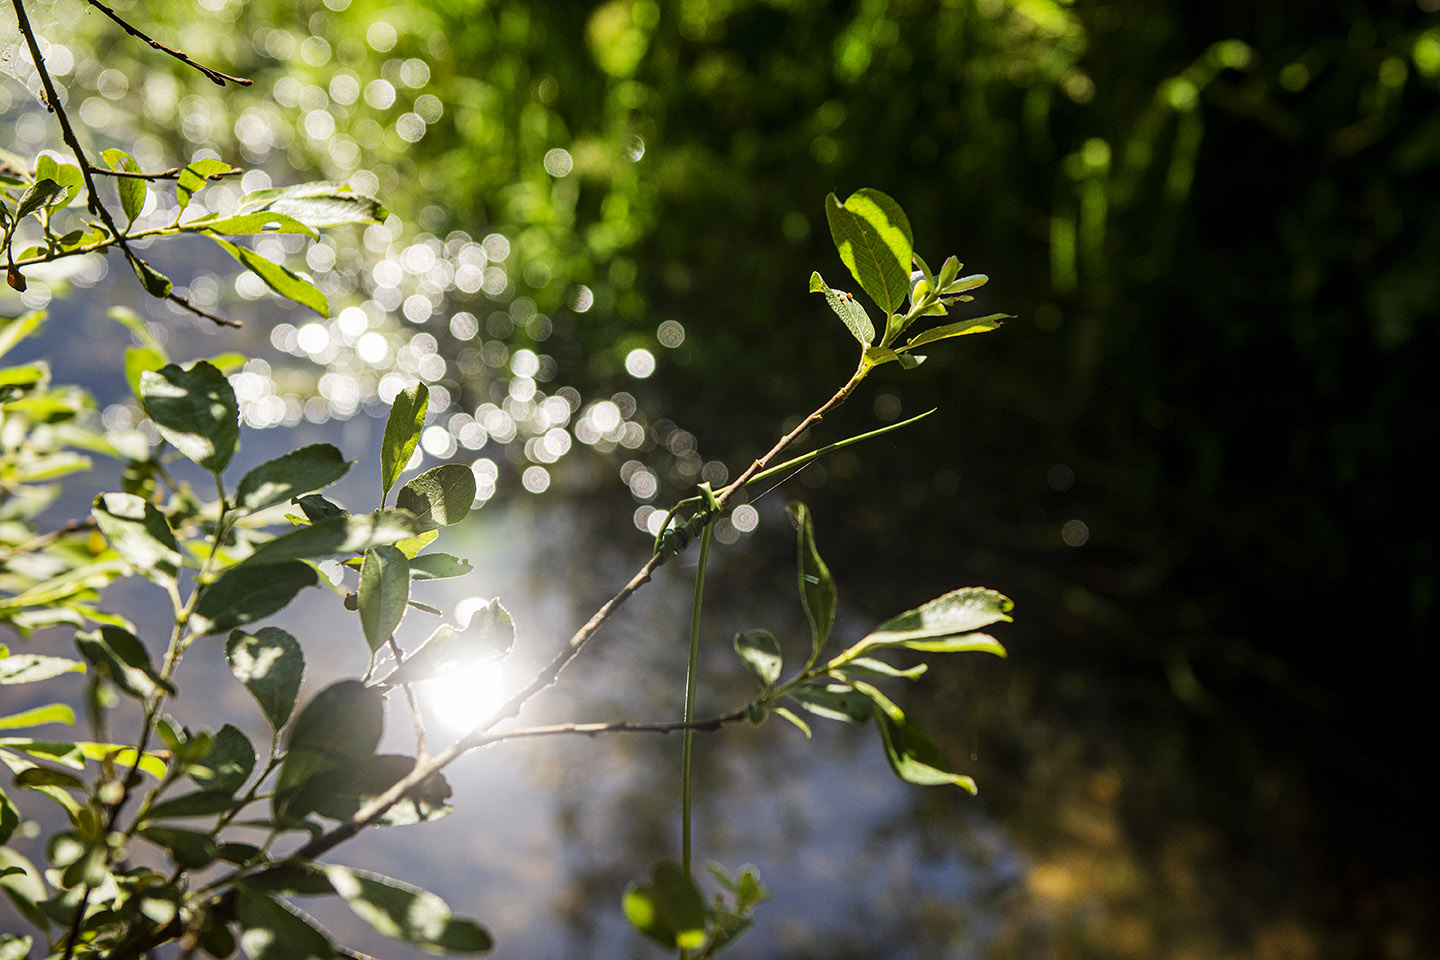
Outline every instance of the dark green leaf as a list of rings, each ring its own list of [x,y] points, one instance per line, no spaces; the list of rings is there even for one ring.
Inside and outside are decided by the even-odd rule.
[[[916,680],[928,670],[927,664],[921,663],[909,668],[902,669],[872,658],[858,658],[846,663],[834,672],[846,678],[902,678]]]
[[[56,203],[65,196],[67,188],[52,179],[43,178],[38,180],[22,194],[18,203],[15,218],[17,222]]]
[[[248,779],[256,763],[256,753],[249,739],[238,728],[226,723],[214,736],[208,751],[198,762],[188,765],[185,771],[186,775],[206,792],[233,794]]]
[[[372,653],[378,651],[393,634],[404,615],[409,598],[409,564],[403,553],[393,546],[381,545],[366,550],[360,574],[358,604],[363,633]]]
[[[260,465],[251,470],[242,478],[236,492],[235,502],[238,508],[250,512],[290,500],[300,495],[326,486],[342,477],[351,465],[334,446],[327,444],[316,444],[297,449]]]
[[[816,547],[809,510],[803,503],[797,501],[787,505],[798,534],[798,560],[799,586],[802,602],[812,628],[812,655],[817,656],[827,640],[833,627],[837,598],[836,589],[828,567],[821,558]]]
[[[413,452],[424,424],[429,398],[429,388],[423,383],[419,382],[412,386],[401,390],[394,399],[385,429],[381,447],[382,503],[408,462]]]
[[[356,681],[341,681],[322,690],[306,704],[290,726],[285,759],[281,767],[273,802],[277,818],[283,822],[292,822],[302,818],[324,800],[324,795],[300,789],[320,775],[351,771],[371,761],[382,731],[383,709],[380,694]]]
[[[85,663],[65,658],[31,654],[14,654],[0,658],[0,685],[39,682],[69,672],[85,672]]]
[[[303,278],[283,265],[270,260],[248,247],[235,244],[216,234],[206,231],[206,235],[235,259],[256,274],[276,293],[313,310],[323,317],[331,315],[328,300],[310,281]]]
[[[967,650],[981,650],[1004,656],[1004,650],[989,636],[972,632],[996,622],[1009,621],[1013,602],[1000,593],[986,588],[971,587],[958,589],[884,622],[850,649],[854,651],[883,646],[901,646],[933,652],[959,652]]]
[[[412,580],[425,580],[455,578],[466,575],[474,569],[469,561],[446,554],[438,553],[415,557],[409,561],[410,576]]]
[[[267,565],[262,571],[244,564],[230,569],[204,590],[191,618],[191,627],[201,634],[221,633],[266,617],[287,606],[301,589],[317,585],[318,576],[312,567],[300,560]]]
[[[632,926],[666,948],[694,949],[704,945],[706,916],[704,900],[694,882],[679,865],[668,861],[657,864],[653,869],[651,884],[633,883],[626,889],[623,900],[624,913]]]
[[[228,791],[198,791],[161,801],[151,806],[145,813],[146,822],[168,818],[181,818],[214,815],[231,809],[237,803]]]
[[[793,688],[787,693],[806,710],[819,716],[847,722],[866,722],[873,712],[873,703],[868,697],[859,693],[849,684],[833,683],[806,683]]]
[[[824,294],[828,304],[862,346],[868,347],[874,342],[875,336],[874,326],[863,306],[854,296],[846,292],[831,289],[818,272],[812,272],[809,285],[810,292],[819,292]]]
[[[250,692],[259,704],[272,728],[279,730],[285,725],[293,710],[304,673],[304,657],[299,643],[286,631],[273,627],[264,627],[252,634],[234,631],[229,636],[226,653],[231,672]]]
[[[141,497],[125,493],[106,493],[96,497],[92,511],[97,525],[111,547],[128,563],[148,579],[162,585],[175,583],[182,560],[177,542],[165,518],[155,506]]]
[[[514,620],[497,598],[473,614],[466,628],[462,632],[448,625],[438,627],[421,647],[407,657],[403,664],[384,679],[383,686],[423,681],[450,673],[459,667],[491,662],[507,655],[513,647],[515,635]]]
[[[783,662],[780,646],[771,632],[761,629],[741,633],[737,633],[734,640],[735,650],[746,666],[764,689],[769,689],[780,676]]]
[[[445,902],[434,894],[387,877],[358,871],[338,865],[319,865],[333,888],[346,902],[354,913],[383,935],[429,949],[447,949],[459,952],[480,952],[491,948],[490,938],[482,930],[471,923],[465,933],[473,938],[469,950],[456,944],[464,938],[454,936],[450,929],[455,923]],[[481,937],[472,937],[477,930]]]
[[[138,257],[130,256],[129,262],[138,280],[149,295],[158,298],[164,298],[169,296],[173,290],[173,283],[169,278]]]
[[[894,200],[878,190],[864,188],[851,195],[843,204],[832,193],[826,199],[826,212],[832,237],[842,260],[867,294],[887,313],[894,313],[902,308],[909,291],[910,266],[913,254],[913,241],[910,226],[904,212]]]
[[[304,496],[293,498],[291,502],[299,506],[311,524],[330,517],[349,515],[347,511],[318,494],[312,494]]]
[[[218,849],[214,841],[208,834],[170,827],[146,826],[139,830],[140,835],[159,846],[168,850],[178,865],[192,869],[202,868],[214,862],[218,857]]]
[[[1013,315],[999,313],[946,324],[923,331],[906,343],[900,350],[909,350],[926,344],[945,339],[976,333],[990,332],[1002,326],[1004,320],[1011,318]]]
[[[114,177],[115,183],[123,211],[129,224],[133,224],[143,209],[148,193],[148,185],[144,179],[137,177]],[[132,172],[141,172],[138,163],[124,149],[112,148],[103,151],[102,158],[110,169]]]
[[[153,666],[144,645],[132,634],[118,626],[106,625],[88,633],[76,633],[75,642],[83,657],[95,667],[97,675],[107,678],[120,690],[137,699],[146,700],[160,690],[172,695],[175,689],[159,675]]]
[[[938,748],[928,735],[898,710],[877,709],[874,714],[891,768],[902,780],[919,785],[956,785],[975,795],[977,788],[972,778],[953,772]]]
[[[419,529],[424,530],[451,525],[463,520],[470,510],[476,494],[475,474],[468,467],[458,464],[445,464],[431,469],[408,481],[397,494],[396,506],[411,513],[416,517]]]
[[[171,363],[157,371],[147,371],[141,374],[141,399],[146,412],[166,440],[184,455],[212,473],[221,473],[232,457],[238,439],[238,404],[234,392],[225,376],[215,366],[200,360],[187,370]]]
[[[0,790],[0,846],[6,844],[18,826],[20,821],[19,811],[2,788]],[[6,874],[2,871],[15,871],[21,868],[11,866],[7,867],[0,866],[4,868],[0,873],[0,879]]]
[[[261,545],[240,565],[253,572],[258,567],[304,558],[315,559],[343,554],[361,553],[373,546],[395,543],[416,533],[415,522],[410,514],[397,511],[378,511],[365,515],[348,515],[330,517],[290,531]]]
[[[240,927],[239,946],[250,960],[306,960],[313,957],[325,960],[336,955],[336,945],[311,919],[289,903],[254,892],[242,884],[236,884],[236,916]]]
[[[235,169],[229,164],[215,158],[203,158],[190,163],[181,172],[177,180],[177,201],[179,210],[183,212],[188,206],[193,195],[205,187],[211,177],[231,172]]]
[[[241,198],[240,211],[273,211],[283,213],[313,228],[331,227],[347,223],[370,223],[384,221],[389,212],[373,198],[354,193],[345,183],[323,181],[255,191]]]

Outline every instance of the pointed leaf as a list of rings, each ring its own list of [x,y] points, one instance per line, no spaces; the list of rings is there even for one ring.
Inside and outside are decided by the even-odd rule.
[[[777,640],[769,631],[759,629],[736,634],[734,641],[735,650],[762,688],[768,690],[778,679],[782,670],[782,654]]]
[[[253,695],[274,730],[282,729],[293,711],[304,674],[304,659],[302,649],[293,636],[277,627],[264,627],[252,634],[232,630],[227,643],[226,654],[231,672]]]
[[[266,617],[287,606],[301,589],[316,585],[318,577],[313,567],[299,560],[266,565],[262,572],[245,564],[229,569],[204,590],[189,623],[200,634],[221,633]]]
[[[294,529],[260,545],[240,566],[251,569],[297,559],[315,559],[344,554],[362,553],[371,547],[383,544],[391,544],[416,534],[416,523],[409,513],[387,510],[364,515],[345,515],[326,518],[305,526]]]
[[[69,672],[85,673],[86,667],[82,662],[65,658],[31,654],[15,654],[7,656],[0,656],[0,685],[39,682]]]
[[[288,501],[309,491],[322,488],[336,481],[346,473],[352,464],[344,459],[339,450],[330,444],[316,444],[297,449],[255,467],[242,478],[236,492],[235,502],[238,508],[250,512],[258,511],[272,505]]]
[[[862,346],[869,347],[875,339],[875,328],[862,304],[850,293],[833,289],[826,283],[818,272],[812,272],[809,287],[810,292],[823,292],[828,304]]]
[[[237,727],[227,723],[212,737],[209,749],[197,762],[187,765],[184,773],[204,791],[232,794],[242,786],[253,771],[257,758],[253,744]]]
[[[15,216],[17,222],[32,214],[36,213],[57,202],[65,196],[67,188],[52,179],[45,178],[38,180],[22,194],[18,203]]]
[[[187,370],[173,364],[141,374],[141,399],[145,410],[164,438],[187,457],[212,473],[221,473],[232,457],[238,438],[238,405],[234,391],[222,373],[211,364],[200,360]]]
[[[390,638],[403,617],[409,598],[409,565],[404,555],[394,546],[382,545],[365,550],[358,591],[358,604],[363,633],[372,653],[377,652]]]
[[[349,515],[347,511],[318,494],[311,494],[291,499],[291,502],[299,506],[307,519],[312,523],[331,517]]]
[[[900,678],[918,680],[928,669],[928,664],[921,663],[909,668],[902,669],[876,659],[862,657],[845,663],[831,673],[847,680],[859,678]]]
[[[694,949],[704,945],[706,916],[704,900],[694,882],[678,864],[666,861],[655,865],[650,884],[633,883],[626,889],[623,900],[624,913],[632,926],[666,948]]]
[[[237,245],[212,232],[206,231],[206,235],[235,259],[256,274],[276,293],[313,310],[324,318],[331,314],[328,301],[324,294],[310,282],[283,265],[270,260],[248,247]]]
[[[131,255],[129,262],[138,280],[149,295],[156,298],[166,298],[173,292],[173,283],[168,277],[151,266],[147,262]]]
[[[874,716],[892,769],[901,779],[914,784],[927,786],[944,785],[956,785],[974,794],[978,792],[973,778],[953,772],[932,739],[920,728],[902,713],[897,716],[884,710],[875,710]]]
[[[0,729],[16,729],[54,723],[74,725],[74,713],[72,708],[63,704],[56,703],[29,709],[21,712],[0,717]]]
[[[396,506],[413,514],[420,530],[452,525],[462,520],[469,512],[476,494],[476,480],[472,469],[460,464],[446,464],[431,469],[408,481],[397,494]]]
[[[237,803],[229,791],[198,791],[157,802],[146,811],[145,817],[147,822],[169,818],[181,818],[210,816],[230,810]]]
[[[836,589],[828,567],[821,558],[816,547],[809,510],[804,504],[797,501],[787,506],[798,535],[798,568],[801,599],[812,628],[813,654],[817,656],[827,640],[833,627],[837,598]]]
[[[252,960],[307,960],[312,957],[328,960],[336,955],[336,945],[310,918],[291,904],[251,891],[242,883],[236,885],[235,910],[240,929],[239,946],[243,953]]]
[[[174,688],[155,671],[143,643],[132,634],[117,626],[106,625],[88,633],[76,633],[75,642],[82,655],[94,666],[97,675],[108,679],[123,692],[137,699],[146,700],[159,691],[173,694]]]
[[[318,238],[318,233],[311,227],[285,214],[271,211],[246,214],[221,218],[209,218],[191,221],[180,225],[181,229],[189,231],[203,230],[226,235],[255,235],[264,233],[281,234],[295,234]]]
[[[215,158],[203,158],[190,163],[181,172],[177,180],[177,201],[179,210],[183,212],[190,203],[192,196],[207,185],[210,177],[232,172],[236,169],[229,164]]]
[[[214,840],[206,833],[171,827],[147,826],[139,830],[140,835],[156,845],[168,850],[178,865],[192,869],[204,868],[218,859],[218,848]]]
[[[468,560],[441,553],[413,557],[409,562],[410,576],[412,580],[429,580],[454,578],[469,574],[474,569]]]
[[[401,390],[394,399],[385,429],[381,449],[382,503],[408,462],[413,452],[424,424],[429,398],[429,391],[425,383],[418,383]]]
[[[332,227],[347,223],[372,223],[384,221],[389,215],[387,210],[373,198],[354,193],[348,184],[330,181],[322,181],[251,192],[241,199],[239,211],[273,211],[283,213],[313,228]]]
[[[851,195],[842,205],[833,193],[827,197],[826,212],[833,240],[842,260],[867,294],[888,314],[901,310],[909,293],[910,266],[913,254],[913,242],[910,226],[904,212],[894,200],[878,190],[864,188]]]
[[[909,646],[911,641],[938,641],[965,635],[996,622],[1010,621],[1009,611],[1013,608],[1013,602],[1003,595],[987,588],[970,587],[955,590],[884,622],[852,648],[853,652],[874,647],[893,645]],[[974,649],[988,649],[984,641],[995,642],[984,635],[978,635]],[[949,652],[950,648],[945,648],[940,652]]]
[[[144,179],[137,177],[115,177],[114,181],[121,203],[121,208],[127,219],[127,227],[135,221],[143,209],[148,193],[148,185]],[[123,150],[116,147],[103,151],[102,158],[110,169],[139,173],[140,168],[137,162]]]
[[[1000,328],[1004,320],[1012,318],[1014,315],[999,313],[983,317],[960,321],[935,327],[921,332],[904,345],[898,348],[899,351],[906,351],[926,344],[945,339],[976,333],[990,332]]]
[[[486,606],[476,611],[463,631],[442,623],[429,638],[394,671],[384,678],[381,685],[386,687],[432,679],[454,671],[458,667],[492,662],[506,656],[514,646],[515,629],[512,617],[498,599],[492,599]]]
[[[459,952],[481,952],[491,948],[490,937],[477,925],[455,920],[445,902],[435,894],[390,878],[337,865],[318,865],[335,891],[343,898],[354,913],[383,935],[429,949]]]
[[[155,506],[141,497],[125,493],[107,493],[96,497],[92,511],[97,526],[111,547],[137,571],[154,582],[163,585],[175,583],[182,560],[176,540],[165,518]]]
[[[337,682],[316,694],[295,718],[290,727],[285,758],[281,768],[273,801],[277,817],[284,822],[298,820],[311,811],[319,798],[312,796],[301,798],[300,787],[317,776],[350,769],[371,759],[382,733],[383,711],[380,694],[355,680]]]
[[[811,739],[812,735],[811,729],[807,723],[787,707],[780,706],[773,709],[774,713],[786,720],[795,726],[802,732],[806,739]]]
[[[859,693],[848,683],[804,683],[789,690],[786,694],[798,702],[807,711],[826,718],[848,722],[866,722],[873,712],[873,703],[869,698]]]

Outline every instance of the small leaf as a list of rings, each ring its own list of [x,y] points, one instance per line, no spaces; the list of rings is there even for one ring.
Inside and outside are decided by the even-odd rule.
[[[322,181],[284,187],[259,190],[242,197],[239,208],[241,212],[252,211],[271,211],[283,213],[313,228],[332,227],[347,223],[374,223],[383,221],[389,216],[388,211],[374,198],[354,193],[348,184],[330,181]]]
[[[946,785],[958,786],[973,794],[978,792],[973,778],[953,772],[936,745],[925,732],[901,713],[897,716],[884,710],[876,710],[874,715],[892,770],[904,781],[923,786]]]
[[[146,826],[139,830],[140,835],[156,845],[168,850],[177,864],[190,869],[204,868],[218,859],[218,846],[208,834],[172,827]]]
[[[812,272],[809,287],[810,292],[819,292],[824,294],[828,304],[863,347],[869,347],[875,339],[874,325],[863,306],[853,295],[847,292],[832,289],[823,279],[818,272]]]
[[[798,702],[805,710],[819,716],[845,722],[866,722],[873,712],[873,703],[869,698],[859,693],[848,683],[805,683],[790,689],[787,694]]]
[[[232,172],[236,169],[229,164],[215,158],[203,158],[192,162],[181,171],[177,179],[177,200],[179,211],[183,212],[188,206],[193,196],[207,185],[210,177]]]
[[[899,668],[879,660],[868,658],[858,658],[845,663],[832,673],[845,679],[860,678],[900,678],[917,680],[927,671],[928,665],[923,663],[904,669]]]
[[[469,561],[442,553],[436,553],[411,558],[408,564],[411,580],[427,580],[455,578],[469,574],[474,569]]]
[[[29,187],[21,196],[16,209],[15,218],[17,222],[56,203],[65,196],[67,188],[53,179],[41,178]]]
[[[380,545],[366,550],[360,574],[358,604],[363,633],[372,653],[377,652],[391,637],[404,615],[409,598],[409,565],[404,555],[392,545]]]
[[[299,495],[324,487],[338,480],[347,472],[351,465],[334,446],[327,444],[316,444],[297,449],[260,465],[251,470],[242,478],[236,492],[235,501],[238,508],[251,513],[272,505],[294,499]]]
[[[851,648],[851,652],[888,645],[910,646],[910,641],[939,641],[962,636],[997,622],[1010,621],[1009,611],[1013,608],[1013,602],[1002,594],[986,588],[970,587],[957,589],[918,607],[888,619]],[[990,638],[977,634],[978,649],[986,649],[983,641],[995,642]]]
[[[893,199],[878,190],[864,188],[851,195],[843,204],[832,193],[826,199],[826,213],[833,240],[842,260],[867,294],[888,314],[901,310],[909,291],[910,266],[913,256],[913,242],[910,226],[904,212]]]
[[[227,722],[213,737],[206,753],[196,761],[186,766],[185,774],[206,792],[232,794],[242,786],[253,771],[257,758],[253,743],[237,728]]]
[[[39,682],[69,672],[85,673],[86,667],[82,662],[65,658],[32,654],[16,654],[7,656],[0,656],[0,685]]]
[[[137,177],[114,177],[121,204],[121,208],[127,219],[127,227],[135,221],[143,209],[148,193],[148,185],[144,179]],[[137,162],[124,150],[117,148],[104,150],[101,157],[110,169],[138,173],[141,169]]]
[[[291,502],[299,506],[307,519],[312,523],[331,517],[349,515],[347,511],[318,494],[311,494],[291,499]]]
[[[772,712],[790,722],[802,732],[806,739],[810,739],[812,735],[811,729],[807,723],[788,708],[783,706],[773,708]]]
[[[166,365],[167,359],[162,352],[146,347],[132,347],[126,349],[124,362],[126,379],[135,395],[140,397],[140,378],[145,371],[156,371]]]
[[[226,654],[231,672],[253,695],[273,729],[280,730],[288,720],[293,710],[304,674],[304,659],[302,649],[293,636],[277,627],[264,627],[252,634],[232,630],[227,643]]]
[[[206,231],[206,235],[235,259],[256,274],[276,293],[313,310],[324,318],[331,314],[328,301],[324,294],[310,282],[283,265],[270,260],[250,248],[235,244],[214,233]]]
[[[736,634],[734,641],[735,650],[762,688],[768,690],[780,677],[783,662],[780,647],[773,634],[766,630],[759,629]]]
[[[105,493],[96,498],[92,511],[97,526],[111,547],[139,573],[161,586],[175,583],[182,560],[176,540],[165,518],[155,506],[141,497],[125,493]]]
[[[289,903],[252,891],[242,883],[236,883],[235,911],[240,930],[239,947],[250,960],[307,960],[312,957],[328,960],[336,955],[336,945],[311,919]]]
[[[21,712],[0,717],[0,729],[16,729],[54,723],[74,725],[74,713],[72,708],[63,704],[55,703],[29,709]]]
[[[144,645],[131,633],[119,627],[107,625],[88,633],[76,633],[75,642],[82,655],[95,667],[96,674],[108,679],[123,692],[137,699],[146,700],[160,690],[172,695],[175,689],[154,669]]]
[[[828,567],[821,558],[816,547],[809,510],[803,503],[796,501],[787,506],[798,535],[798,563],[799,585],[802,603],[812,627],[812,655],[817,656],[827,640],[833,627],[837,597],[836,589]]]
[[[78,166],[70,163],[58,162],[50,154],[41,154],[36,161],[36,180],[47,179],[55,181],[67,190],[63,199],[53,205],[52,213],[68,207],[82,193],[84,186],[84,177]]]
[[[418,382],[412,386],[402,389],[394,399],[385,429],[381,449],[382,503],[408,462],[413,452],[424,424],[429,398],[429,388],[423,383]]]
[[[947,292],[947,288],[956,280],[963,265],[952,255],[943,263],[939,276],[933,280],[932,287],[943,294]]]
[[[488,604],[473,613],[468,624],[463,631],[446,624],[439,626],[422,645],[380,683],[383,687],[389,687],[402,683],[418,682],[451,673],[460,667],[492,662],[506,656],[514,646],[515,629],[512,617],[498,599],[492,599]]]
[[[169,296],[173,290],[173,283],[169,278],[152,267],[146,261],[131,255],[129,262],[138,280],[149,295],[156,298],[164,298]]]
[[[397,494],[396,506],[415,515],[420,530],[452,525],[462,520],[469,512],[476,494],[476,482],[473,470],[461,464],[446,464],[431,469],[408,481]]]
[[[146,822],[170,818],[181,818],[209,816],[230,810],[237,803],[229,791],[198,791],[164,800],[154,804],[145,812]]]
[[[935,327],[921,332],[904,345],[898,348],[899,351],[907,351],[920,346],[937,341],[970,334],[989,332],[999,329],[1005,320],[1013,317],[1013,315],[998,313],[983,317],[960,321]]]
[[[706,911],[704,901],[694,882],[678,864],[666,861],[657,864],[652,871],[652,879],[650,884],[631,883],[624,893],[623,910],[632,926],[666,948],[696,949],[705,943]]]
[[[204,588],[191,619],[191,626],[200,634],[221,633],[266,617],[287,606],[301,589],[316,585],[318,577],[314,568],[299,560],[267,565],[262,572],[243,564],[226,571],[215,582]]]
[[[373,546],[393,543],[414,535],[416,531],[414,519],[406,512],[387,510],[364,515],[346,515],[329,517],[289,531],[260,545],[241,565],[253,571],[257,567],[299,559],[316,559],[343,554],[361,553]]]
[[[200,360],[187,370],[173,364],[141,374],[141,398],[145,410],[164,438],[184,455],[212,473],[221,473],[232,457],[238,438],[238,405],[234,391],[222,373],[209,363]]]
[[[455,920],[445,902],[435,894],[390,878],[337,865],[316,865],[354,913],[383,935],[429,949],[453,952],[482,952],[491,949],[490,937],[476,924]]]

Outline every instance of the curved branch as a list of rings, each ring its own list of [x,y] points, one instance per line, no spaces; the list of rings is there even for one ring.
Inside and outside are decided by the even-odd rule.
[[[254,82],[250,79],[230,75],[198,63],[181,51],[167,46],[143,33],[118,15],[114,10],[99,0],[86,0],[90,5],[100,10],[129,34],[145,42],[154,49],[164,53],[197,70],[218,85],[223,86],[228,82],[247,87]]]

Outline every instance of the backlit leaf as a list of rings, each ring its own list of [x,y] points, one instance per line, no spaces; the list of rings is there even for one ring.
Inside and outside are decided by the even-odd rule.
[[[242,478],[236,492],[236,506],[244,511],[254,512],[324,487],[336,481],[348,471],[352,463],[345,460],[337,448],[329,444],[316,444],[299,448],[253,468]]]
[[[625,890],[622,909],[632,926],[665,948],[688,950],[702,946],[705,941],[706,910],[704,900],[693,881],[678,864],[667,861],[656,864],[653,870],[651,882],[647,884],[633,883]]]
[[[451,525],[458,522],[468,515],[476,494],[476,480],[473,472],[469,467],[459,464],[445,464],[431,469],[408,481],[397,494],[396,506],[414,515],[421,530]]]
[[[301,589],[316,585],[318,576],[312,567],[300,561],[293,560],[268,565],[261,571],[244,564],[231,568],[204,589],[191,620],[191,626],[200,634],[221,633],[266,617],[285,607]]]
[[[205,361],[198,361],[188,371],[172,363],[156,371],[144,371],[140,381],[142,403],[146,412],[166,440],[184,455],[212,473],[220,473],[232,457],[239,436],[237,400],[229,382],[219,370]]]
[[[803,503],[796,501],[788,505],[787,509],[797,530],[799,587],[803,606],[812,627],[813,654],[818,655],[828,638],[833,627],[837,596],[836,589],[828,567],[821,558],[816,547],[809,510]]]
[[[381,545],[366,550],[361,568],[358,595],[358,604],[363,633],[372,653],[378,651],[393,634],[404,615],[409,598],[409,565],[404,555],[395,546]]]
[[[136,495],[124,493],[105,493],[96,498],[92,511],[97,526],[111,547],[144,577],[162,585],[175,583],[182,560],[176,540],[165,518],[153,504]]]
[[[779,677],[782,669],[782,654],[777,640],[769,631],[759,629],[736,634],[734,641],[735,649],[747,668],[761,685],[762,689],[769,689]]]
[[[133,224],[143,209],[148,193],[148,184],[142,177],[113,177],[124,214],[129,224]],[[103,151],[102,158],[110,169],[131,172],[140,172],[140,165],[126,152],[118,147]]]
[[[256,274],[276,293],[313,310],[324,318],[331,314],[328,301],[324,294],[308,280],[303,278],[285,266],[268,259],[251,248],[235,244],[214,233],[206,231],[206,235],[235,259]]]
[[[232,630],[227,643],[226,654],[231,672],[253,695],[272,727],[277,730],[283,727],[292,713],[304,674],[304,657],[299,643],[286,631],[273,627],[264,627],[252,634]]]
[[[399,391],[393,400],[384,433],[381,450],[382,503],[408,462],[413,452],[424,424],[429,398],[429,388],[423,383],[419,382]]]
[[[834,194],[828,195],[825,207],[832,238],[843,261],[864,290],[888,314],[902,309],[909,292],[910,269],[913,253],[913,240],[908,220],[900,206],[886,194],[870,188],[864,188],[855,192],[842,204]]]
[[[809,284],[809,291],[823,293],[828,304],[862,346],[869,347],[875,339],[874,325],[863,306],[855,297],[847,292],[833,289],[826,283],[818,272],[812,272]]]
[[[260,545],[241,565],[253,571],[258,567],[299,559],[315,559],[344,554],[362,553],[371,547],[382,544],[391,544],[416,534],[415,520],[407,513],[391,510],[362,515],[343,515],[324,518],[309,525],[296,528]]]

